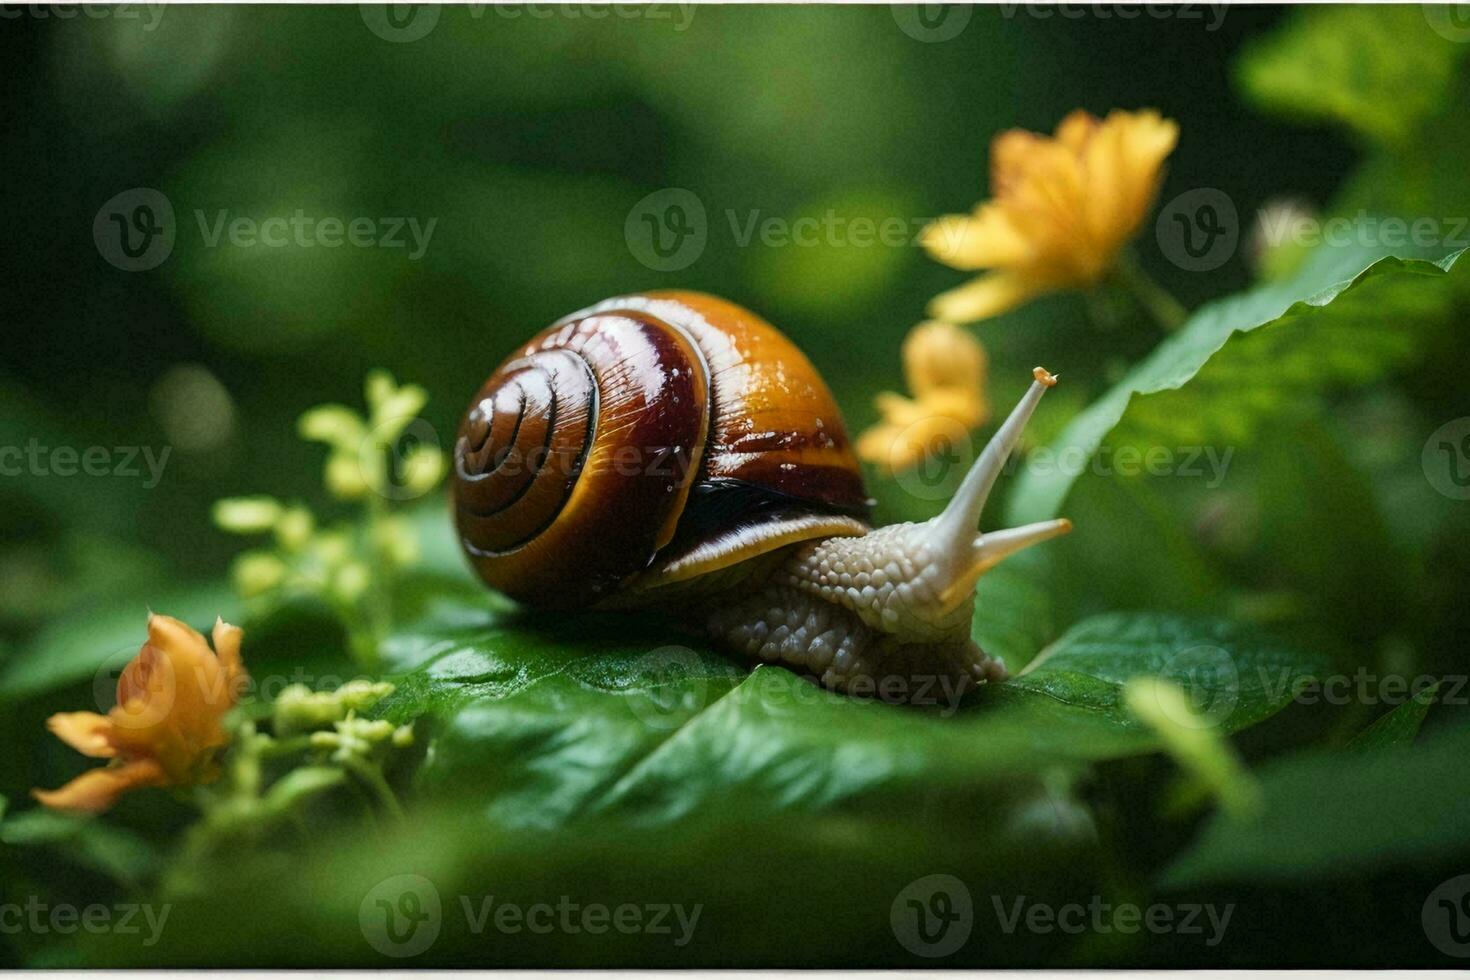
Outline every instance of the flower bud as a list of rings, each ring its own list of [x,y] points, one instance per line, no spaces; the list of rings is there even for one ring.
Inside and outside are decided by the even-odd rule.
[[[286,510],[275,525],[276,539],[283,549],[293,552],[300,551],[310,539],[315,527],[314,519],[310,511],[299,505]]]
[[[369,492],[370,487],[356,453],[334,452],[326,464],[324,480],[329,492],[339,499],[350,501],[360,499]]]
[[[428,399],[427,391],[419,385],[405,385],[394,392],[387,398],[373,407],[372,416],[373,435],[389,445],[397,439],[418,416]]]
[[[283,506],[276,500],[268,496],[226,498],[216,501],[212,510],[212,517],[216,526],[226,531],[242,534],[265,532],[271,530],[281,516]]]
[[[351,548],[350,543],[346,536],[341,531],[326,531],[315,536],[311,543],[313,553],[323,564],[329,567],[335,567],[340,565],[348,559]]]
[[[261,551],[250,551],[240,555],[235,559],[232,570],[232,576],[236,589],[246,598],[252,598],[273,590],[282,584],[289,571],[288,566],[275,555]]]
[[[326,728],[344,720],[354,711],[365,710],[394,690],[394,684],[357,678],[334,690],[324,691],[312,691],[303,684],[293,684],[281,691],[274,704],[273,722],[278,736]]]
[[[353,561],[342,566],[333,576],[332,588],[339,598],[348,602],[356,601],[367,589],[370,583],[370,573],[368,568],[360,562]]]
[[[394,691],[395,687],[392,683],[384,681],[372,681],[365,679],[356,679],[343,684],[335,693],[336,700],[347,710],[358,711],[367,709]]]
[[[402,476],[405,487],[413,496],[422,496],[434,488],[444,476],[447,466],[445,454],[435,446],[419,445],[408,452],[402,461]]]
[[[325,404],[309,410],[298,419],[298,433],[304,439],[326,443],[341,450],[354,451],[364,436],[366,428],[361,417],[346,406],[334,404]]]
[[[381,369],[374,369],[367,374],[364,384],[364,394],[365,400],[371,410],[375,413],[379,406],[388,401],[398,388],[392,376],[388,371]]]

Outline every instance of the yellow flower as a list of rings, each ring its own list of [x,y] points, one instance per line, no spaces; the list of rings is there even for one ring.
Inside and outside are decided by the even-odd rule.
[[[983,348],[970,333],[950,323],[928,321],[912,329],[902,347],[906,381],[913,398],[890,392],[879,393],[874,402],[883,420],[861,434],[855,445],[859,457],[890,470],[909,468],[983,424],[988,416],[984,387],[987,359]]]
[[[1062,120],[1053,138],[1016,129],[1000,134],[991,144],[992,199],[978,204],[972,214],[943,216],[924,230],[921,242],[933,257],[957,269],[991,271],[932,300],[930,314],[954,322],[969,322],[1001,314],[1040,294],[1058,289],[1093,286],[1111,270],[1119,250],[1137,231],[1151,207],[1160,183],[1162,164],[1177,143],[1178,125],[1152,109],[1133,113],[1115,110],[1102,121],[1079,109]]]
[[[172,617],[150,614],[147,641],[122,672],[117,685],[117,704],[105,716],[90,712],[57,713],[48,720],[48,728],[63,741],[87,756],[112,760],[107,766],[90,770],[55,791],[33,790],[33,795],[44,805],[63,810],[100,812],[110,808],[125,791],[148,786],[186,786],[209,781],[219,774],[215,755],[229,740],[220,721],[235,704],[246,676],[240,657],[241,630],[218,619],[213,630],[214,652],[201,634]]]

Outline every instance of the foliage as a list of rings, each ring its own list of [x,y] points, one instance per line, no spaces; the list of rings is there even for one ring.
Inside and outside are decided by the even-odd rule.
[[[301,438],[326,444],[331,449],[324,471],[325,487],[338,499],[363,504],[358,522],[320,531],[314,514],[302,504],[285,505],[270,496],[236,497],[216,501],[213,514],[216,525],[232,534],[272,534],[275,548],[248,551],[235,558],[232,578],[241,597],[268,605],[302,594],[321,596],[335,608],[348,627],[351,649],[363,666],[373,666],[390,624],[392,578],[395,571],[418,561],[418,543],[413,527],[402,516],[389,514],[390,504],[423,497],[442,479],[445,469],[444,454],[434,445],[419,439],[401,447],[406,435],[422,436],[420,414],[429,396],[417,385],[397,386],[387,371],[370,372],[364,385],[369,411],[367,418],[340,404],[321,405],[304,413],[297,425]]]
[[[1449,93],[1463,44],[1447,43],[1433,32],[1436,12],[1398,5],[1344,5],[1302,8],[1285,28],[1252,46],[1241,59],[1240,74],[1246,92],[1270,109],[1309,119],[1325,119],[1345,125],[1373,140],[1391,144],[1406,141],[1420,121],[1435,112]],[[1452,20],[1453,13],[1446,11],[1441,19]]]
[[[1002,128],[1048,129],[1076,95],[1037,89],[1016,109],[1013,79],[1112,63],[1133,70],[1182,128],[1163,202],[1193,186],[1224,184],[1241,204],[1303,192],[1364,237],[1364,217],[1464,214],[1465,59],[1416,9],[1362,7],[1276,14],[1232,9],[1229,39],[1181,22],[1021,24],[982,12],[954,44],[915,44],[887,11],[701,9],[687,37],[656,36],[657,23],[481,22],[452,7],[424,42],[386,44],[361,27],[359,10],[171,11],[155,45],[131,47],[114,23],[45,36],[44,50],[75,74],[58,118],[145,154],[126,117],[178,136],[164,184],[181,209],[211,205],[223,187],[257,217],[318,205],[429,209],[445,216],[436,244],[411,268],[381,251],[187,249],[153,278],[106,279],[102,302],[155,288],[187,340],[160,338],[160,362],[207,357],[250,423],[158,498],[30,479],[5,488],[16,522],[42,525],[46,547],[0,560],[0,584],[21,598],[0,623],[1,877],[5,893],[51,904],[169,902],[169,925],[150,946],[123,932],[5,934],[0,962],[37,966],[1105,966],[1452,965],[1420,922],[1425,900],[1470,857],[1470,816],[1461,787],[1470,520],[1463,502],[1436,490],[1421,451],[1431,432],[1466,413],[1462,245],[1320,244],[1256,285],[1243,264],[1157,276],[1199,308],[1163,341],[1137,308],[1109,310],[1107,296],[1046,298],[984,326],[998,405],[1040,359],[1064,378],[1037,416],[1031,455],[1003,487],[1008,524],[1064,513],[1078,525],[1071,538],[1007,561],[980,581],[973,635],[1013,676],[959,699],[939,686],[911,707],[836,696],[783,668],[736,662],[665,621],[641,615],[532,616],[482,588],[463,566],[442,500],[402,506],[438,482],[443,459],[418,421],[447,430],[461,393],[529,330],[590,299],[640,284],[708,283],[770,312],[818,361],[855,421],[891,375],[901,328],[947,280],[913,254],[825,245],[795,255],[723,246],[715,223],[702,265],[651,281],[618,237],[630,204],[659,187],[691,184],[719,223],[729,201],[794,218],[833,202],[860,214],[939,210],[973,193],[984,146]],[[48,813],[26,799],[30,787],[58,785],[80,765],[44,732],[50,713],[104,704],[147,604],[198,625],[242,614],[254,695],[234,717],[223,778],[189,796],[135,793],[101,821]],[[1015,900],[1048,906],[1210,904],[1235,910],[1223,937],[1004,927]],[[93,356],[84,379],[4,386],[0,429],[78,442],[67,406],[100,385],[150,430],[127,369]],[[697,907],[690,932],[497,929],[486,906],[555,904]],[[934,876],[952,876],[972,906],[969,940],[939,955],[902,931],[905,901]],[[1337,135],[1264,125],[1211,89],[1237,32],[1246,37],[1238,80],[1255,106],[1346,126],[1371,146],[1353,175]],[[315,450],[290,437],[289,414],[357,383],[352,349],[429,381],[425,389],[370,375],[365,414],[332,403],[301,417],[298,434],[328,449],[320,500]],[[432,941],[411,955],[385,941],[383,911],[404,910],[403,876],[439,909]],[[332,104],[334,123],[299,111],[301,78],[258,65],[275,49],[373,72],[312,72],[312,105]],[[884,519],[926,517],[938,506],[883,475],[871,482]],[[270,537],[223,582],[224,536],[206,533],[209,500],[226,531]],[[65,350],[117,341],[80,314]],[[56,364],[46,335],[25,339],[38,376]],[[1101,98],[1136,105],[1138,92],[1105,79],[1094,77]],[[1121,463],[1172,452],[1167,474]],[[1137,262],[1161,269],[1144,223]],[[1155,71],[1201,76],[1188,92]],[[1159,59],[1136,65],[1142,29]],[[1200,477],[1178,469],[1193,448]]]

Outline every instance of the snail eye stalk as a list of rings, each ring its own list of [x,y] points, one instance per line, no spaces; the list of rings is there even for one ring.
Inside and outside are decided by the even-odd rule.
[[[1033,384],[1002,424],[974,464],[944,511],[926,525],[930,548],[943,564],[948,581],[940,593],[941,603],[946,609],[964,600],[971,592],[980,576],[1006,557],[1026,547],[1068,533],[1073,525],[1064,518],[976,535],[981,514],[997,480],[1042,397],[1059,379],[1038,365],[1033,371]]]

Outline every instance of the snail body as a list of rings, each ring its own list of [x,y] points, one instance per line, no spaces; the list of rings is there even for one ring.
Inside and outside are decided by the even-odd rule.
[[[802,670],[835,690],[871,692],[888,679],[944,678],[965,684],[1005,677],[1003,664],[986,656],[970,637],[975,581],[1004,555],[1069,529],[1065,520],[977,535],[980,508],[1041,395],[1054,380],[1038,368],[1036,382],[982,454],[945,511],[931,521],[872,528],[862,476],[833,397],[809,360],[774,326],[734,303],[695,292],[661,291],[613,298],[559,320],[523,345],[493,372],[469,405],[456,440],[452,489],[459,540],[472,566],[487,584],[534,608],[663,608],[733,652]]]

